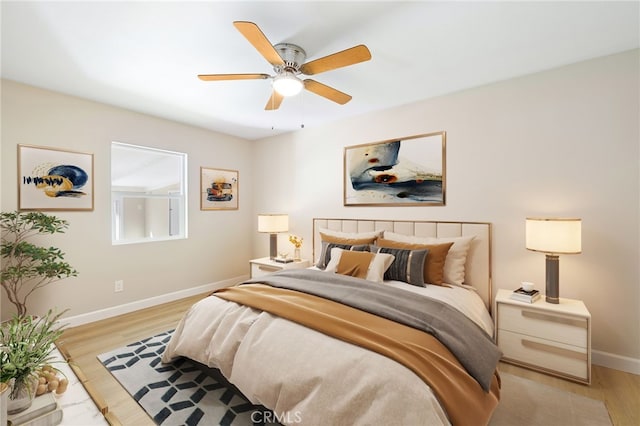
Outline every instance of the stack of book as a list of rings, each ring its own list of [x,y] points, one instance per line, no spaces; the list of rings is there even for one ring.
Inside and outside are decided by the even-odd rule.
[[[534,289],[530,291],[526,291],[521,287],[511,293],[511,299],[523,302],[530,303],[534,302],[540,298],[540,294],[538,290]]]
[[[8,416],[8,424],[12,426],[55,426],[61,423],[63,416],[63,412],[51,391],[42,395],[35,397],[31,406],[27,410],[14,414]]]

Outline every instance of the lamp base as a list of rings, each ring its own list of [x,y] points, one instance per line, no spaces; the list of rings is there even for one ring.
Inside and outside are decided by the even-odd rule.
[[[273,260],[277,257],[277,234],[275,233],[271,233],[270,236],[270,259]]]
[[[546,303],[559,304],[559,256],[551,254],[546,254]]]

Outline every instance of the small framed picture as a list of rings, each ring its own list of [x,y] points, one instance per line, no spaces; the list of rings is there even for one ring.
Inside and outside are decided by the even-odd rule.
[[[24,145],[18,145],[18,210],[61,211],[70,211],[79,210],[92,211],[94,203],[93,154],[65,150],[55,148]]]
[[[239,203],[238,197],[239,173],[237,170],[220,169],[216,168],[201,167],[200,192],[201,210],[233,210],[238,209]]]

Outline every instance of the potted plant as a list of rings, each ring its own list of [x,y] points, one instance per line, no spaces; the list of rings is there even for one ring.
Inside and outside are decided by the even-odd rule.
[[[13,414],[29,408],[38,389],[38,385],[43,382],[39,376],[54,359],[52,352],[54,348],[54,343],[63,333],[64,325],[59,323],[59,319],[65,311],[58,313],[49,310],[46,315],[38,318],[27,316],[21,317],[17,315],[0,326],[0,383],[9,383],[10,391],[8,396],[7,413]]]
[[[27,301],[34,291],[56,281],[72,276],[77,276],[77,271],[70,266],[64,259],[64,254],[59,248],[38,246],[27,239],[37,235],[64,233],[68,226],[68,222],[55,216],[39,212],[0,212],[0,227],[2,234],[0,253],[2,260],[2,267],[0,271],[0,280],[10,302],[16,306],[18,317],[25,317],[27,313]]]

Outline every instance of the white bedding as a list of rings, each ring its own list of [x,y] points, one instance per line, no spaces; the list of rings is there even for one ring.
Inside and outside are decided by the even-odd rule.
[[[429,387],[414,373],[402,365],[386,357],[269,314],[212,296],[197,303],[187,312],[179,324],[163,356],[163,361],[167,362],[176,357],[184,356],[218,369],[253,402],[273,409],[280,420],[308,425],[348,424],[353,425],[383,424],[388,425],[440,425],[449,424],[447,416]],[[449,288],[431,286],[420,288],[399,282],[385,283],[412,292],[423,293],[449,303],[464,313],[491,335],[493,326],[489,315],[479,297],[471,291],[461,287]]]

